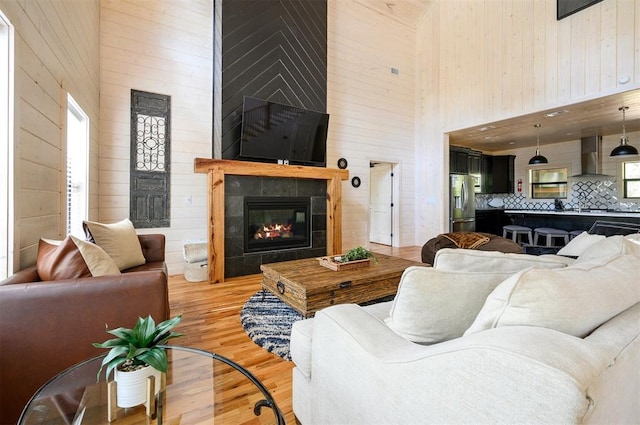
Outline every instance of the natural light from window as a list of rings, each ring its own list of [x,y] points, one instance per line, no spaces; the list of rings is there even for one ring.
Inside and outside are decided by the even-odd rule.
[[[632,162],[623,162],[623,176],[624,198],[640,198],[640,161],[636,161]]]
[[[12,259],[13,231],[12,225],[13,219],[12,207],[13,185],[13,148],[12,144],[13,138],[12,126],[13,122],[13,112],[12,108],[13,102],[13,29],[9,21],[0,10],[0,171],[0,280],[13,273]]]
[[[537,199],[567,198],[568,186],[568,168],[564,167],[560,167],[556,168],[537,168],[529,170],[530,192],[530,198]]]
[[[71,95],[67,95],[67,194],[66,198],[67,204],[67,233],[79,237],[83,236],[82,222],[87,219],[88,209],[88,154],[89,132],[89,119]]]

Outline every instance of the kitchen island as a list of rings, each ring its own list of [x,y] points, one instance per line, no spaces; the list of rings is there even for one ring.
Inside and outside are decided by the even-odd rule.
[[[630,212],[586,209],[581,211],[567,210],[504,210],[505,215],[509,218],[509,223],[525,226],[529,227],[533,229],[540,227],[548,227],[570,231],[577,230],[588,230],[597,221],[606,221],[611,222],[640,224],[640,213],[636,212]]]

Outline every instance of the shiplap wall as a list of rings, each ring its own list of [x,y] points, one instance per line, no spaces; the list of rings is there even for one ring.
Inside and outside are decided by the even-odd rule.
[[[61,239],[66,233],[64,216],[66,212],[64,204],[65,183],[66,93],[70,93],[90,118],[90,214],[97,216],[99,119],[99,39],[100,7],[97,1],[70,0],[66,1],[34,0],[0,0],[0,9],[13,24],[15,31],[15,104],[14,215],[14,271],[35,263],[39,237]]]
[[[206,240],[207,208],[206,174],[194,174],[194,157],[211,157],[212,146],[213,0],[180,0],[144,1],[106,0],[102,3],[101,36],[101,115],[100,222],[115,222],[129,216],[130,90],[134,89],[170,95],[172,108],[171,161],[171,228],[139,229],[139,233],[163,233],[166,237],[166,259],[170,275],[183,272],[182,248],[185,241]],[[187,203],[186,198],[191,196],[191,204]]]
[[[382,161],[396,164],[399,193],[395,214],[399,217],[399,234],[394,234],[394,246],[410,245],[414,244],[415,130],[414,110],[415,100],[415,30],[370,9],[360,2],[328,0],[328,111],[330,115],[328,142],[328,167],[336,167],[337,158],[343,157],[348,160],[350,177],[359,176],[363,185],[354,189],[349,182],[343,182],[343,250],[359,245],[368,245],[369,161]],[[390,68],[398,68],[398,76],[392,73]]]
[[[605,0],[563,20],[556,21],[556,0],[503,0],[487,1],[438,1],[419,24],[417,32],[418,90],[420,97],[417,107],[418,123],[418,154],[422,163],[417,166],[418,180],[425,187],[417,187],[419,227],[416,243],[421,243],[446,229],[447,191],[446,132],[633,89],[640,87],[640,0]],[[627,75],[631,81],[623,85],[617,81]]]

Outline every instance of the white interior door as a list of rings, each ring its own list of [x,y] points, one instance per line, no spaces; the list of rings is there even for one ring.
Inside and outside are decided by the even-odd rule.
[[[392,245],[393,197],[393,179],[392,164],[388,163],[372,163],[370,170],[370,194],[369,217],[369,242],[387,245]]]

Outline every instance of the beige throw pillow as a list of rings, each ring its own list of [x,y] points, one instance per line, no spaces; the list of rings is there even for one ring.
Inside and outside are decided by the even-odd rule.
[[[95,244],[87,241],[82,240],[74,236],[70,236],[83,257],[90,271],[92,276],[119,275],[121,274],[117,265],[114,261],[102,248]]]
[[[117,264],[120,271],[136,266],[144,264],[146,261],[139,240],[132,222],[128,218],[119,222],[111,224],[106,224],[88,221],[83,221],[83,227],[88,238],[93,239],[97,245],[101,247]]]
[[[529,269],[516,274],[499,285],[488,297],[478,316],[464,335],[502,326],[534,326],[548,328],[579,337],[585,337],[603,323],[640,301],[640,287],[637,276],[640,269],[640,257],[633,255],[619,255],[604,261],[584,262],[562,269]]]
[[[496,286],[513,274],[509,273],[456,272],[436,270],[430,267],[420,267],[414,266],[406,269],[402,276],[396,296],[391,307],[390,316],[386,321],[387,325],[398,334],[411,341],[424,344],[431,344],[448,340],[461,336],[470,325],[482,307],[487,297]]]

